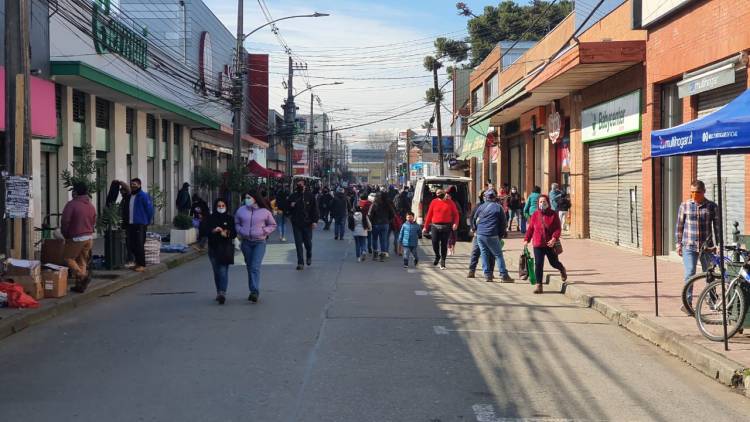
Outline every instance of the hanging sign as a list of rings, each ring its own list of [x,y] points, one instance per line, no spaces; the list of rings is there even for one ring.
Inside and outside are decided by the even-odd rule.
[[[6,207],[5,218],[33,218],[31,188],[31,178],[26,176],[7,176],[5,180],[6,186],[6,194],[5,201]]]
[[[561,118],[559,112],[555,111],[549,115],[547,119],[547,124],[548,136],[550,140],[553,144],[557,142],[560,138],[562,130]]]
[[[610,138],[640,131],[641,129],[641,106],[640,89],[630,93],[582,111],[582,142],[588,142]]]

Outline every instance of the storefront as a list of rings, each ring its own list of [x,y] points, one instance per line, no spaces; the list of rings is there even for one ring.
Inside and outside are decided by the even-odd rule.
[[[588,222],[591,238],[624,247],[641,248],[643,225],[642,218],[642,170],[641,123],[641,91],[638,90],[625,95],[583,110],[581,135],[588,157]]]

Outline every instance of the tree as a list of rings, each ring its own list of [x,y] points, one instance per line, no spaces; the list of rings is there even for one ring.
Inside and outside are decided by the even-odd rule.
[[[565,18],[572,10],[572,0],[563,0],[555,2],[540,0],[535,0],[530,4],[522,6],[511,0],[504,0],[496,6],[486,6],[481,15],[475,15],[465,3],[461,2],[456,4],[459,15],[470,17],[467,26],[470,35],[464,41],[471,45],[471,58],[469,66],[474,67],[481,63],[500,41],[509,40],[513,41],[518,40],[535,41],[540,39]]]

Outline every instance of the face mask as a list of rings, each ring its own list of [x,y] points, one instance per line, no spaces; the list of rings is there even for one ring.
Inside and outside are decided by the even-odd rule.
[[[438,198],[440,199],[444,199],[446,195],[444,193],[442,194],[437,195]]]
[[[539,207],[541,210],[545,210],[549,208],[549,205],[545,202],[541,202],[543,203],[539,203]]]
[[[691,192],[691,198],[696,202],[703,202],[705,195],[703,192]]]
[[[217,208],[217,212],[221,214],[224,214],[226,212],[226,208]]]
[[[301,186],[296,186],[295,191],[299,193],[303,192],[303,187]]]
[[[255,200],[251,197],[244,199],[244,205],[249,206],[251,206],[255,204]]]

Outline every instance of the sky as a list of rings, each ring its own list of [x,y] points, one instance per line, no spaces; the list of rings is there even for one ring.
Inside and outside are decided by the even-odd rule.
[[[244,26],[245,34],[267,22],[260,5],[262,1],[273,18],[317,12],[330,13],[329,17],[291,19],[277,23],[280,37],[275,36],[269,28],[263,29],[250,36],[244,46],[251,53],[268,53],[270,61],[269,107],[281,112],[286,91],[281,82],[286,79],[288,63],[283,44],[288,45],[296,62],[307,63],[307,71],[295,73],[294,86],[297,92],[307,86],[338,81],[341,85],[319,87],[312,90],[321,100],[314,104],[315,112],[329,112],[334,127],[343,128],[360,125],[401,114],[398,118],[360,127],[340,130],[345,140],[350,143],[364,140],[371,132],[417,129],[433,115],[433,107],[424,105],[424,93],[433,83],[431,74],[424,69],[422,63],[424,56],[434,53],[433,42],[437,36],[460,38],[466,37],[466,18],[457,14],[454,0],[325,0],[245,0]],[[237,21],[237,0],[203,0],[220,20],[235,34]],[[297,98],[298,113],[309,114],[311,98],[306,93]],[[486,4],[497,5],[498,1],[476,0],[466,2],[478,15]],[[442,111],[444,130],[449,128],[450,114],[444,107]],[[440,74],[440,85],[448,80],[443,70]]]

